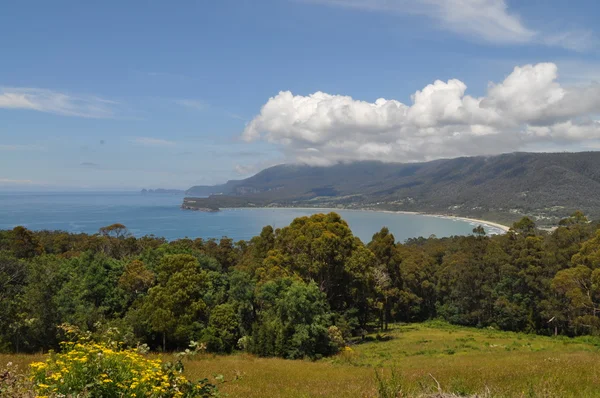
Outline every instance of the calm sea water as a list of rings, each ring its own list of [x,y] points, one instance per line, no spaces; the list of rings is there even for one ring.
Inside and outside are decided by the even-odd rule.
[[[0,193],[0,229],[9,229],[20,224],[32,230],[62,230],[72,232],[96,233],[100,227],[121,222],[136,236],[151,234],[164,237],[170,240],[184,237],[219,238],[227,236],[235,240],[248,239],[260,233],[263,226],[283,227],[291,222],[294,218],[325,211],[314,209],[226,209],[216,213],[186,211],[179,208],[182,201],[182,196],[157,194],[147,195],[130,192],[88,192],[84,193]],[[349,224],[355,235],[365,242],[369,242],[373,234],[386,225],[400,242],[412,237],[435,235],[439,237],[470,234],[475,225],[469,222],[429,216],[346,210],[332,210],[339,213]],[[492,227],[486,227],[487,233],[499,233]]]

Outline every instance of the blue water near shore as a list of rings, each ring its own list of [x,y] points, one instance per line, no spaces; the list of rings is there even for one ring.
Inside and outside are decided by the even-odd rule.
[[[219,238],[227,236],[236,240],[246,240],[260,233],[263,226],[282,227],[288,225],[294,218],[330,210],[285,208],[237,209],[225,209],[216,213],[197,212],[181,210],[182,196],[163,194],[143,194],[134,192],[34,193],[0,193],[0,229],[10,229],[20,224],[32,230],[62,230],[72,232],[96,233],[100,227],[121,222],[136,236],[153,235],[164,237],[170,240],[186,237],[193,238]],[[414,237],[435,235],[439,237],[470,234],[476,223],[466,221],[421,215],[366,211],[336,210],[347,222],[355,235],[365,242],[369,242],[373,234],[386,225],[399,242]],[[483,225],[489,233],[500,233],[499,229]]]

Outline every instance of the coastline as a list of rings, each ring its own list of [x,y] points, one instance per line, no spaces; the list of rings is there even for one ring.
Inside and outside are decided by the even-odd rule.
[[[379,212],[385,212],[402,214],[417,215],[427,216],[446,219],[475,223],[482,226],[496,228],[501,230],[506,233],[511,228],[505,225],[490,221],[479,219],[467,217],[458,216],[443,214],[435,214],[419,212],[407,211],[390,211],[382,210]],[[371,210],[374,211],[379,211],[377,210]]]
[[[266,207],[256,207],[222,208],[225,209],[246,209],[250,208],[259,209],[288,209],[311,210],[315,210],[334,211],[338,210],[351,211],[364,211],[384,213],[397,214],[416,215],[440,218],[471,223],[492,229],[500,230],[503,233],[509,232],[510,227],[494,222],[480,219],[465,217],[443,214],[435,214],[412,211],[379,210],[367,208],[362,209],[354,208],[341,208],[319,207],[308,207],[268,206]]]
[[[509,231],[510,227],[497,223],[489,221],[484,220],[465,217],[454,216],[446,215],[432,215],[432,216],[444,218],[448,219],[452,219],[470,222],[479,224],[479,225],[496,228],[501,230],[505,233]],[[426,215],[426,214],[419,213],[419,214]]]

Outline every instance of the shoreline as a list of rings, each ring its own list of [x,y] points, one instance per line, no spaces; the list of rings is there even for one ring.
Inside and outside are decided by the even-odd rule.
[[[484,220],[465,217],[445,215],[432,215],[435,216],[440,217],[448,219],[452,219],[476,223],[480,225],[485,226],[496,228],[501,230],[505,233],[509,231],[510,227],[494,222]]]
[[[241,207],[221,208],[224,209],[286,209],[311,210],[318,210],[337,211],[341,210],[348,211],[363,211],[384,213],[397,214],[416,215],[432,217],[464,222],[475,223],[489,229],[496,229],[505,233],[509,231],[510,227],[495,222],[474,218],[442,214],[434,214],[412,211],[377,210],[368,208],[360,209],[337,208],[321,207],[284,207],[286,206],[278,207],[273,206],[271,207]]]
[[[505,225],[490,221],[479,219],[467,217],[458,216],[443,214],[432,214],[419,212],[403,211],[385,211],[385,210],[381,212],[397,213],[401,214],[418,215],[427,216],[446,219],[453,220],[463,221],[472,223],[476,223],[483,226],[491,227],[499,229],[506,233],[511,228]]]

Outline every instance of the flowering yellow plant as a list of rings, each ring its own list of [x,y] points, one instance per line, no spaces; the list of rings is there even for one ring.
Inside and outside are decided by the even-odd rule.
[[[59,354],[53,354],[44,362],[35,362],[30,365],[31,377],[37,396],[74,396],[111,398],[112,397],[148,397],[152,398],[191,397],[210,397],[216,395],[216,388],[205,379],[193,384],[182,373],[182,363],[174,365],[157,360],[148,359],[131,349],[121,349],[116,345],[111,346],[104,344],[85,342],[63,343],[63,351]]]

